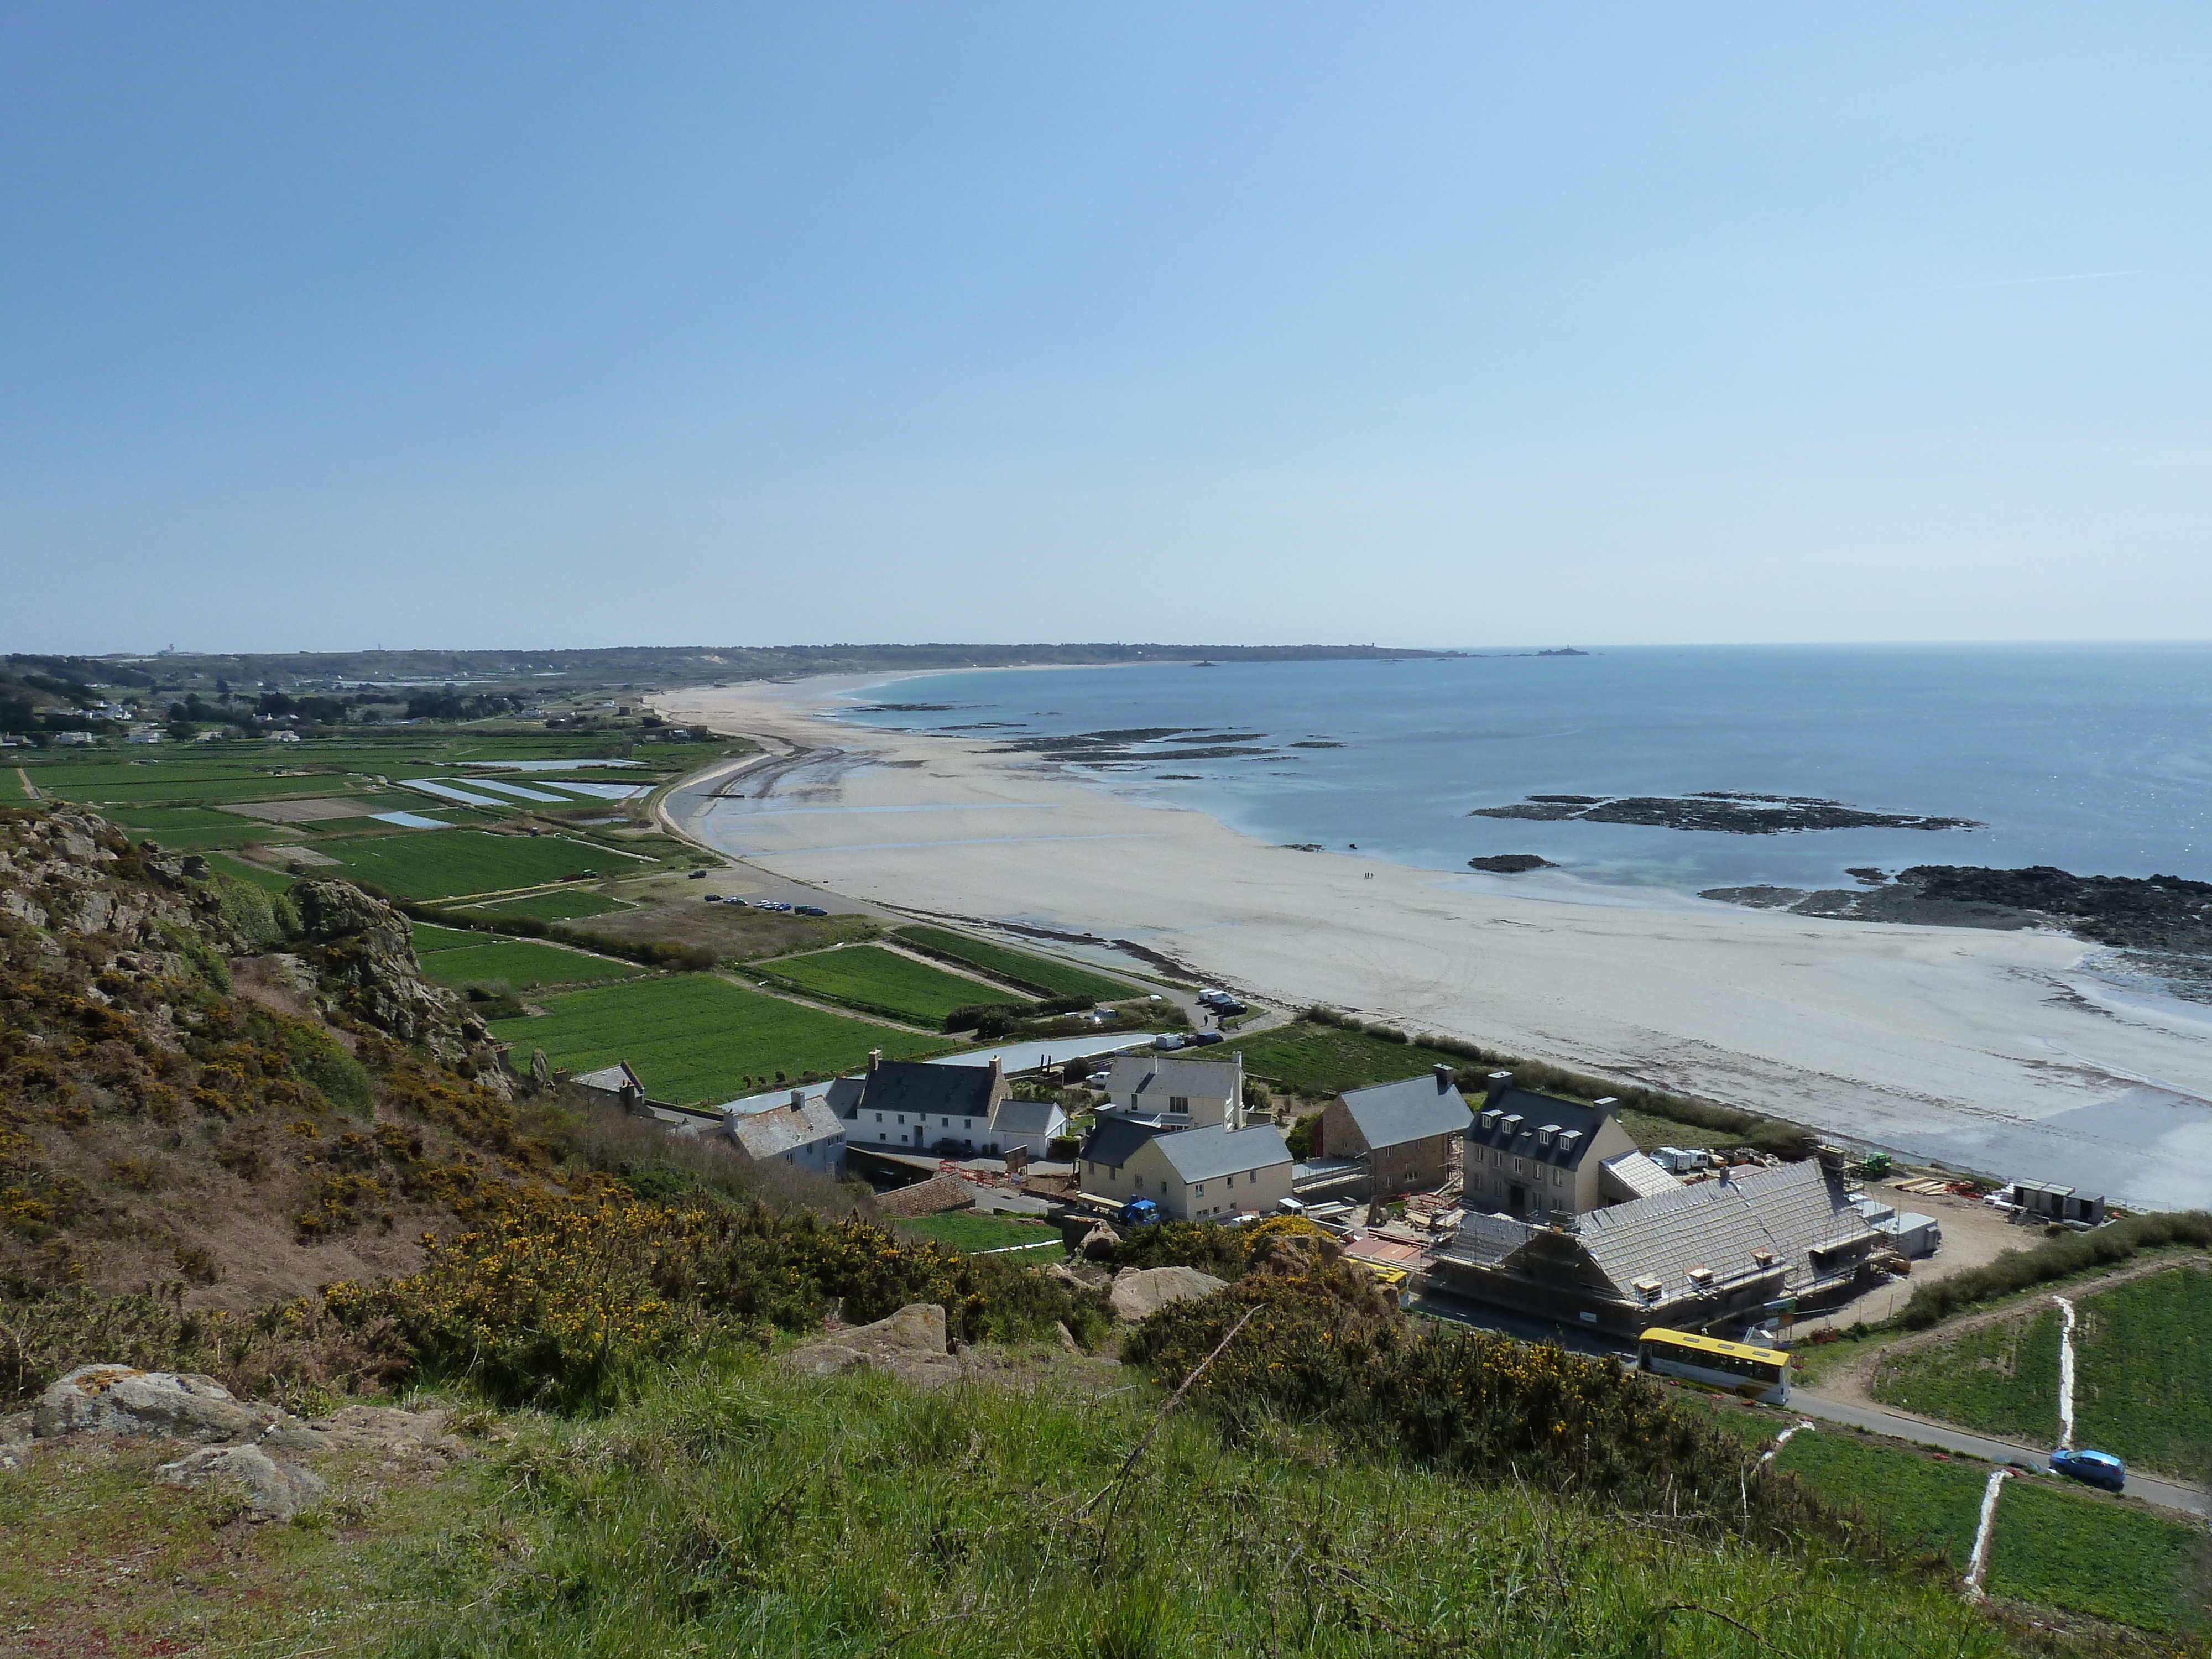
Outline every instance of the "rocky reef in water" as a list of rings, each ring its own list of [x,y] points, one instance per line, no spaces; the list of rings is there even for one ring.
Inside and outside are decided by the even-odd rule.
[[[2169,959],[2162,965],[2145,963],[2147,970],[2171,979],[2191,959],[2212,970],[2212,884],[2163,874],[2140,878],[2075,875],[2051,866],[1999,869],[1975,866],[1921,866],[1875,882],[1883,873],[1870,868],[1849,872],[1863,884],[1857,889],[1809,890],[1778,885],[1708,889],[1700,896],[1753,908],[1789,910],[1792,914],[1881,921],[2002,929],[2055,928],[2114,949]]]
[[[1516,874],[1539,869],[1557,867],[1554,862],[1536,855],[1522,854],[1474,857],[1467,861],[1469,868],[1486,872]]]
[[[1772,834],[1838,829],[1900,828],[1923,830],[1972,830],[1984,827],[1978,821],[1919,814],[1873,811],[1820,798],[1765,796],[1736,792],[1705,791],[1679,797],[1613,797],[1540,793],[1512,805],[1474,809],[1468,816],[1513,820],[1555,822],[1566,820],[1739,834]]]

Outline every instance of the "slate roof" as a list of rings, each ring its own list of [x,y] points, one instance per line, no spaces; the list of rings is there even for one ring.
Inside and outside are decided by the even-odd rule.
[[[899,1216],[917,1217],[972,1206],[975,1201],[975,1188],[957,1176],[941,1174],[910,1186],[876,1196],[878,1210]]]
[[[1624,1296],[1633,1297],[1637,1279],[1657,1279],[1666,1297],[1687,1290],[1692,1267],[1710,1268],[1719,1284],[1760,1270],[1753,1251],[1764,1249],[1790,1270],[1791,1283],[1824,1276],[1825,1268],[1811,1259],[1814,1249],[1862,1242],[1870,1237],[1869,1226],[1846,1201],[1840,1179],[1829,1175],[1814,1159],[1770,1169],[1732,1170],[1727,1181],[1712,1180],[1682,1186],[1670,1193],[1589,1212],[1579,1218],[1578,1242],[1591,1261]]]
[[[1443,1135],[1464,1133],[1470,1126],[1471,1112],[1455,1084],[1431,1073],[1343,1093],[1340,1097],[1369,1148],[1377,1150]]]
[[[1101,1115],[1096,1121],[1096,1126],[1084,1143],[1079,1156],[1084,1161],[1118,1167],[1127,1163],[1129,1156],[1155,1137],[1172,1132],[1127,1117]]]
[[[1508,1151],[1536,1162],[1571,1170],[1579,1168],[1599,1128],[1608,1115],[1591,1106],[1508,1085],[1492,1092],[1466,1132],[1468,1143]],[[1536,1130],[1554,1125],[1563,1134],[1554,1134],[1551,1146],[1540,1145]],[[1504,1121],[1517,1116],[1517,1122]]]
[[[1291,1155],[1279,1132],[1270,1124],[1232,1131],[1218,1125],[1160,1135],[1157,1139],[1158,1148],[1178,1177],[1188,1183],[1291,1163]]]
[[[1241,1093],[1242,1060],[1208,1060],[1140,1054],[1116,1055],[1105,1085],[1109,1095],[1133,1092],[1236,1101]]]
[[[863,1107],[869,1110],[977,1116],[988,1116],[998,1075],[990,1067],[885,1060],[875,1066],[860,1080],[862,1091],[846,1115],[849,1117]]]
[[[575,1085],[603,1092],[617,1093],[626,1085],[642,1087],[633,1069],[625,1062],[573,1076],[569,1081]]]
[[[1601,1167],[1635,1199],[1660,1196],[1678,1189],[1682,1184],[1673,1174],[1639,1151],[1611,1158]]]
[[[823,1101],[817,1097],[798,1107],[787,1106],[733,1117],[729,1121],[732,1136],[753,1159],[765,1161],[843,1133],[843,1127]]]
[[[862,1079],[840,1077],[831,1081],[823,1097],[832,1112],[840,1118],[849,1118],[854,1115],[864,1091]]]
[[[1055,1102],[1019,1100],[1011,1097],[1001,1102],[989,1124],[991,1129],[1000,1133],[1021,1134],[1048,1134],[1065,1125],[1065,1114]]]

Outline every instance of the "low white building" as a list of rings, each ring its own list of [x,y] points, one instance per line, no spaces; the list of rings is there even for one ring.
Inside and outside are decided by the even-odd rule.
[[[810,1170],[835,1178],[842,1174],[846,1139],[844,1126],[822,1097],[810,1099],[796,1090],[787,1104],[743,1114],[731,1114],[726,1121],[726,1135],[755,1162]]]
[[[1219,1060],[1194,1060],[1149,1052],[1115,1055],[1104,1087],[1109,1103],[1100,1110],[1179,1129],[1218,1126],[1240,1130],[1245,1123],[1243,1100],[1243,1068],[1241,1053]]]

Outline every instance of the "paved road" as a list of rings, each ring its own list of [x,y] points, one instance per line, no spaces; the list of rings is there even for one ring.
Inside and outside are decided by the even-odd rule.
[[[1790,1408],[1812,1418],[1841,1424],[1996,1462],[2023,1462],[2038,1469],[2048,1468],[2048,1450],[1991,1438],[1892,1411],[1824,1399],[1799,1388],[1791,1391]],[[2129,1471],[2126,1493],[2150,1504],[2202,1517],[2212,1516],[2212,1495],[2194,1488]]]

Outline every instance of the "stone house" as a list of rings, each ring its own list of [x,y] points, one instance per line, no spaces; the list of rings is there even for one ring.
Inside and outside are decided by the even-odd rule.
[[[1584,1214],[1607,1206],[1671,1191],[1680,1183],[1639,1151],[1618,1119],[1617,1103],[1608,1097],[1589,1105],[1517,1088],[1506,1074],[1493,1074],[1490,1093],[1464,1133],[1464,1206],[1469,1210],[1533,1218]]]
[[[1324,1110],[1314,1128],[1313,1159],[1358,1159],[1367,1171],[1366,1196],[1382,1199],[1443,1186],[1451,1170],[1453,1145],[1468,1133],[1473,1116],[1455,1085],[1453,1068],[1440,1065],[1428,1073],[1340,1094]]]
[[[1243,1055],[1236,1053],[1223,1060],[1195,1060],[1153,1053],[1122,1054],[1114,1057],[1105,1085],[1108,1103],[1101,1112],[1141,1119],[1177,1129],[1222,1125],[1235,1130],[1244,1127]]]
[[[752,1161],[806,1169],[836,1178],[842,1175],[846,1139],[845,1127],[822,1097],[806,1098],[802,1091],[794,1091],[788,1103],[751,1112],[727,1115],[725,1132]]]
[[[1103,1116],[1080,1150],[1078,1170],[1083,1191],[1120,1203],[1139,1198],[1153,1200],[1166,1219],[1227,1222],[1243,1215],[1271,1213],[1292,1191],[1292,1158],[1279,1132],[1270,1124],[1236,1129],[1219,1123],[1197,1128],[1170,1130],[1126,1116]]]

